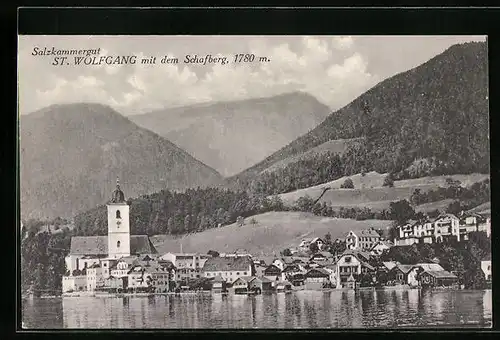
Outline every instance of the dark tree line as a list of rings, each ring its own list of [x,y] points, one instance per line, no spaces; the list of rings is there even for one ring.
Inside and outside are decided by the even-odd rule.
[[[261,195],[253,195],[243,191],[232,191],[225,189],[209,188],[199,189],[189,189],[183,192],[174,192],[167,190],[129,200],[131,232],[135,234],[144,234],[149,235],[164,234],[177,235],[197,232],[233,223],[249,216],[273,210],[283,210],[283,204],[278,197],[266,198]],[[107,231],[107,215],[106,206],[103,205],[79,214],[75,218],[76,235],[105,235]]]
[[[65,263],[64,258],[68,253],[71,240],[71,233],[65,232],[66,233],[50,234],[46,232],[37,233],[30,231],[23,240],[21,246],[21,287],[23,291],[32,288],[36,291],[42,290],[57,291],[61,291],[61,279],[65,269]]]

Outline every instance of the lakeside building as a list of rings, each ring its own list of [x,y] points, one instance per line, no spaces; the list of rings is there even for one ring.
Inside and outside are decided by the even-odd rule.
[[[246,256],[241,257],[219,257],[209,258],[205,263],[203,267],[203,276],[207,278],[213,278],[220,276],[225,282],[230,283],[234,282],[238,277],[243,276],[255,276],[255,270],[253,262],[250,257]]]
[[[200,254],[196,253],[171,253],[169,252],[160,257],[162,259],[171,262],[176,269],[175,278],[178,281],[183,281],[191,279],[195,279],[203,277],[203,267],[205,263],[210,257],[209,255]]]
[[[394,241],[394,244],[399,246],[410,245],[417,243],[438,243],[448,239],[459,241],[468,240],[470,232],[481,231],[485,232],[489,238],[491,226],[490,218],[477,214],[470,214],[462,213],[460,218],[452,214],[442,214],[433,219],[427,218],[419,221],[411,220],[404,224],[397,227],[397,236]]]
[[[66,273],[62,278],[62,292],[90,290],[105,287],[106,279],[110,278],[112,269],[117,269],[117,263],[122,263],[131,257],[139,257],[146,254],[154,256],[158,253],[147,235],[130,235],[129,206],[117,180],[116,188],[112,195],[112,199],[107,205],[107,214],[108,236],[82,236],[72,237],[70,250],[69,254],[65,257]]]
[[[352,276],[359,276],[366,273],[375,273],[376,269],[369,263],[370,257],[370,253],[359,251],[347,250],[338,257],[335,270],[336,274],[336,286],[339,288],[345,288],[349,286],[348,279]]]

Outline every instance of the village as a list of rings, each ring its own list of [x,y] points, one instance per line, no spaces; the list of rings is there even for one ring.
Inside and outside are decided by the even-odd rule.
[[[429,288],[460,288],[457,275],[444,269],[438,262],[409,264],[392,261],[380,261],[380,256],[393,247],[424,243],[428,244],[455,241],[466,241],[472,232],[483,232],[490,238],[490,216],[463,213],[459,216],[443,214],[433,219],[411,221],[396,228],[397,236],[392,241],[383,237],[384,233],[373,228],[349,232],[342,238],[332,240],[342,251],[335,255],[323,249],[327,241],[319,237],[304,239],[294,248],[288,249],[279,256],[257,256],[240,249],[230,253],[220,253],[211,249],[207,254],[168,252],[160,255],[147,235],[130,235],[129,207],[117,181],[117,187],[108,206],[108,236],[77,236],[71,238],[71,249],[65,260],[67,270],[62,279],[62,292],[64,296],[135,294],[139,295],[180,293],[185,292],[204,292],[243,294],[259,294],[267,292],[290,292],[300,290],[360,289]],[[484,258],[481,262],[481,269],[487,281],[491,282],[491,258]]]

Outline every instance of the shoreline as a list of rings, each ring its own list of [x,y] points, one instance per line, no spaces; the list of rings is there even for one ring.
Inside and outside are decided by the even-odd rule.
[[[103,293],[87,292],[63,294],[59,296],[24,297],[22,299],[32,299],[69,298],[86,297],[107,298],[111,297],[115,298],[126,297],[141,297],[164,296],[198,295],[218,295],[222,296],[233,295],[242,295],[255,296],[256,294],[235,294],[226,292],[222,293],[217,293],[210,291],[195,291],[191,292],[182,292],[152,293]],[[442,291],[460,291],[464,292],[485,291],[492,290],[490,289],[464,289],[442,288],[423,289],[419,287],[368,287],[359,289],[343,288],[337,288],[318,290],[293,290],[286,292],[266,292],[266,294],[257,294],[260,295],[306,292],[320,292],[324,293],[339,292],[359,292],[382,291],[408,291],[412,290],[441,292]]]

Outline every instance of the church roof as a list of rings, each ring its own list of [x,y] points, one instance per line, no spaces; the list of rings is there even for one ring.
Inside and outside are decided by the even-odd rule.
[[[108,236],[78,236],[76,237],[72,237],[71,242],[70,255],[108,255]],[[130,250],[131,254],[156,254],[157,251],[147,235],[130,235]]]

